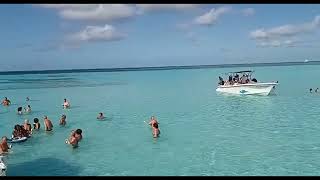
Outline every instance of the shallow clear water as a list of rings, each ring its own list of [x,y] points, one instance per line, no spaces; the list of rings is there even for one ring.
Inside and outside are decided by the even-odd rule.
[[[276,95],[266,97],[246,96],[245,97],[218,95],[215,90],[218,78],[222,73],[236,70],[246,70],[246,68],[228,68],[151,71],[52,74],[0,75],[0,91],[2,97],[7,96],[12,102],[13,106],[0,108],[0,134],[9,136],[15,124],[21,123],[27,118],[31,121],[37,116],[40,120],[43,129],[43,116],[47,114],[54,124],[54,132],[47,133],[42,130],[23,143],[13,144],[12,152],[5,157],[8,167],[8,176],[25,175],[175,175],[320,175],[320,134],[319,109],[320,93],[309,94],[309,88],[320,87],[320,82],[313,77],[318,77],[320,66],[292,66],[254,67],[256,78],[262,81],[277,80],[281,83],[276,90]],[[84,138],[77,149],[72,149],[63,142],[75,128],[82,128]],[[151,130],[144,122],[149,120],[151,115],[155,115],[160,122],[161,138],[152,139]],[[20,116],[15,113],[19,105],[25,106],[29,103],[33,110],[33,114]],[[69,110],[63,110],[61,106],[64,97],[69,99],[73,107]],[[67,127],[59,127],[58,121],[64,112],[67,116]],[[104,122],[96,120],[97,112],[104,112],[107,118]],[[26,95],[33,101],[25,102]]]

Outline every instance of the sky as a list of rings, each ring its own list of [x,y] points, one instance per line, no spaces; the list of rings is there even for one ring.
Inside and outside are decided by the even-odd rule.
[[[319,34],[320,22],[320,4],[192,4],[0,4],[0,22],[2,22],[0,37],[0,71],[25,70],[74,69],[107,68],[138,67],[167,66],[202,65],[275,62],[314,60],[320,60],[320,38]]]

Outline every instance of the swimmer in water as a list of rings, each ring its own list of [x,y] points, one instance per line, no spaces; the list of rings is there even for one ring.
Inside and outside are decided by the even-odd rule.
[[[14,127],[14,129],[12,133],[12,139],[15,139],[23,137],[21,132],[21,128],[20,125],[16,124]]]
[[[149,124],[152,128],[154,124],[159,124],[155,117],[153,116],[152,116],[150,121]]]
[[[34,118],[33,129],[38,130],[40,129],[40,125],[39,120],[38,118]]]
[[[158,138],[160,134],[160,129],[159,131],[158,124],[156,123],[154,123],[152,129],[152,133],[154,138]]]
[[[61,117],[59,124],[59,125],[64,126],[66,125],[66,115],[63,114]]]
[[[7,137],[5,136],[3,136],[1,140],[0,147],[0,154],[8,152],[9,148],[10,150],[12,146],[11,145],[9,146],[7,142]]]
[[[76,129],[78,130],[72,130],[69,139],[66,139],[65,143],[68,144],[72,145],[74,148],[78,147],[78,144],[79,142],[82,138],[82,130],[80,129]]]
[[[49,120],[47,116],[44,116],[44,121],[45,131],[52,131],[53,129],[52,130],[53,126],[51,120]]]
[[[29,125],[29,121],[27,118],[24,122],[23,127],[28,133],[30,136],[32,133],[32,127],[30,123]]]
[[[319,88],[316,88],[315,92],[317,93]]]
[[[96,118],[101,120],[105,118],[106,117],[104,117],[102,112],[100,112],[98,117]]]
[[[64,109],[70,108],[70,103],[65,99],[64,98],[64,103],[62,104]]]
[[[11,102],[6,96],[5,98],[2,102],[2,105],[4,106],[8,106],[12,103]]]
[[[312,93],[312,88],[309,89],[310,93]]]
[[[71,133],[70,137],[64,141],[66,142],[64,143],[72,145],[74,148],[77,147],[78,147],[78,142],[76,138],[75,137],[75,130],[72,130]]]
[[[19,115],[22,115],[23,111],[22,113],[22,107],[18,107],[17,112]]]
[[[26,109],[25,107],[25,113],[30,113],[31,111],[31,106],[29,104]]]
[[[78,142],[82,140],[82,130],[81,129],[77,129],[75,132],[75,136],[78,141]]]
[[[26,101],[30,101],[30,98],[28,97],[26,97]]]

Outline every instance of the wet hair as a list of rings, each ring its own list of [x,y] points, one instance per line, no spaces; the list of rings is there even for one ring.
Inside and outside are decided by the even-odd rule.
[[[82,134],[82,130],[80,129],[78,129],[75,131],[76,133],[81,135]]]
[[[63,100],[66,101],[66,99]]]
[[[18,124],[17,123],[14,127],[15,130],[19,130],[20,129],[20,125]]]
[[[103,113],[102,112],[99,113],[102,117]]]
[[[38,118],[34,118],[34,123],[38,123],[39,121],[39,119]]]
[[[18,107],[17,111],[18,109],[18,111],[22,111],[22,107]]]
[[[28,105],[29,108],[32,108],[30,107],[32,106]]]

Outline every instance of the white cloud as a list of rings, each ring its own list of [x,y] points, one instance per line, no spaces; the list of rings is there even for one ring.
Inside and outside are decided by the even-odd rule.
[[[136,8],[134,5],[122,4],[43,4],[37,6],[48,8],[52,8],[57,9],[59,10],[59,14],[62,18],[72,20],[85,20],[100,21],[107,22],[115,20],[123,19],[131,17],[136,15],[137,13]]]
[[[274,38],[285,37],[294,36],[300,34],[314,31],[320,24],[320,16],[316,16],[312,22],[304,23],[305,24],[291,25],[285,25],[268,29],[263,29],[265,28],[255,30],[250,33],[250,36],[255,39],[270,39]]]
[[[247,8],[242,10],[242,14],[245,16],[250,16],[255,14],[255,10],[252,8]]]
[[[273,40],[263,41],[259,41],[257,45],[259,46],[257,47],[295,47],[300,44],[300,45],[304,42],[300,41],[291,39],[287,40]]]
[[[192,9],[197,7],[201,5],[199,4],[137,4],[136,6],[141,9],[145,11],[157,10],[168,9],[174,9],[179,10]]]
[[[150,11],[170,9],[177,10],[183,10],[192,9],[201,5],[197,4],[138,4],[134,5],[126,4],[40,4],[38,5],[34,5],[39,7],[55,9],[59,11],[59,14],[62,18],[72,20],[85,20],[102,21],[106,22],[115,20],[129,18],[141,14],[145,11]]]
[[[129,5],[115,4],[103,4],[105,5],[100,5],[94,9],[86,10],[66,9],[61,11],[59,14],[63,17],[67,19],[76,20],[87,20],[106,21],[110,21],[114,20],[127,18],[131,17],[135,15],[135,9],[134,7]]]
[[[68,39],[70,43],[75,43],[88,42],[107,41],[118,41],[126,37],[127,35],[123,33],[118,32],[113,26],[107,24],[104,26],[88,26],[83,30],[79,32],[69,35],[67,39]]]
[[[201,25],[208,25],[208,26],[213,24],[218,20],[220,16],[230,11],[232,9],[229,7],[219,7],[221,8],[216,8],[218,9],[213,8],[208,12],[202,15],[195,18],[193,22],[194,24]]]
[[[253,39],[257,41],[259,46],[263,46],[264,47],[268,46],[275,47],[279,47],[285,45],[292,46],[292,44],[297,42],[290,40],[287,39],[290,38],[294,38],[300,35],[301,35],[315,31],[320,25],[320,16],[316,16],[313,20],[313,21],[301,24],[293,25],[289,24],[276,27],[268,29],[262,28],[250,32],[249,36]]]

